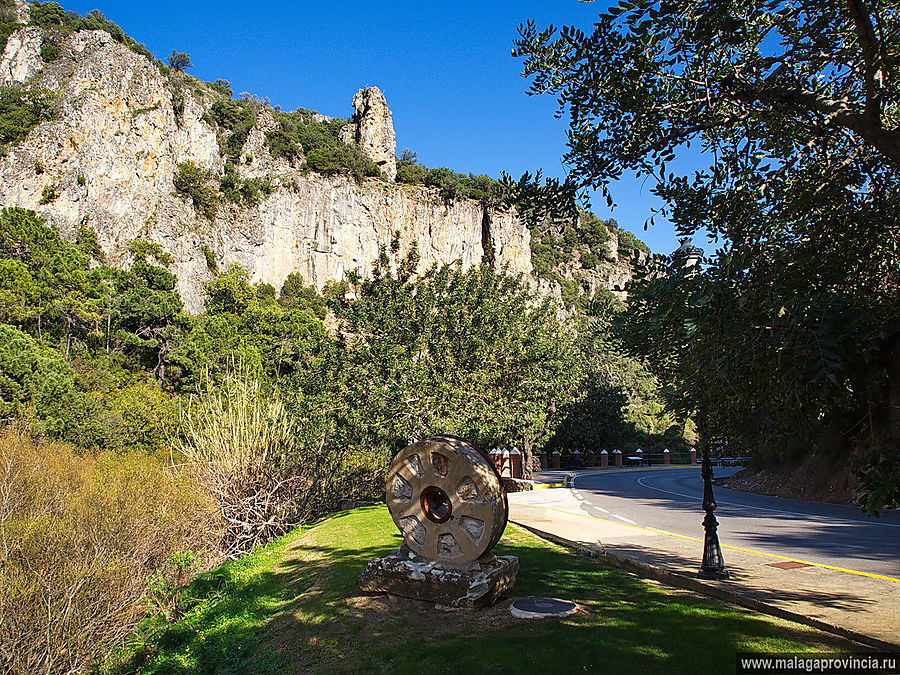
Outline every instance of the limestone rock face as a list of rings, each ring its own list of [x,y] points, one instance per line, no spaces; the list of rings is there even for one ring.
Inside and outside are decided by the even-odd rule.
[[[9,37],[0,62],[0,86],[7,86],[20,85],[32,78],[43,68],[43,62],[41,56],[42,30],[38,27],[26,27],[16,31]]]
[[[229,202],[220,192],[217,214],[208,220],[175,191],[173,180],[181,163],[191,162],[208,171],[208,187],[215,190],[225,170],[223,143],[226,135],[206,113],[222,93],[188,74],[172,71],[164,75],[156,64],[117,42],[105,31],[80,31],[61,41],[59,58],[45,64],[40,56],[41,28],[26,27],[11,35],[0,60],[1,84],[44,88],[55,93],[54,118],[39,125],[0,158],[0,205],[34,209],[65,237],[73,240],[82,222],[94,229],[110,265],[130,265],[129,243],[138,238],[156,241],[173,258],[169,269],[178,276],[178,289],[189,312],[203,311],[203,281],[210,278],[209,253],[221,270],[236,262],[246,268],[252,282],[266,282],[278,288],[292,271],[319,289],[353,271],[369,274],[382,249],[398,238],[402,254],[417,246],[420,273],[433,265],[458,264],[463,270],[487,260],[496,268],[523,275],[539,294],[561,297],[558,283],[532,277],[531,234],[515,209],[488,209],[472,199],[444,200],[435,188],[367,179],[359,183],[346,175],[326,176],[304,170],[302,156],[292,160],[271,155],[265,134],[277,126],[271,109],[261,105],[235,164],[238,179],[256,179],[271,187],[253,204]],[[380,89],[368,86],[354,95],[355,116],[342,132],[345,141],[358,143],[391,180],[396,176],[395,139],[391,115]],[[631,275],[627,264],[585,272],[575,264],[559,271],[562,278],[575,279],[588,291],[620,285]]]
[[[356,112],[352,121],[342,129],[342,138],[346,143],[354,142],[360,145],[364,152],[378,165],[389,180],[393,181],[396,176],[396,142],[391,113],[382,92],[376,87],[366,87],[359,90],[351,100]]]
[[[515,210],[486,212],[478,202],[462,199],[445,202],[433,188],[395,184],[371,178],[359,183],[346,176],[321,176],[269,153],[264,133],[276,125],[270,111],[262,108],[235,165],[240,177],[269,180],[273,190],[254,205],[238,205],[221,198],[214,219],[208,220],[175,192],[173,181],[180,163],[190,161],[209,171],[211,188],[223,174],[225,163],[216,130],[204,114],[220,94],[185,73],[163,74],[156,65],[100,31],[75,32],[60,45],[60,58],[36,68],[31,54],[40,59],[40,32],[24,28],[4,51],[3,62],[21,83],[56,92],[55,118],[39,125],[0,158],[0,206],[18,206],[35,210],[66,238],[74,239],[81,222],[93,227],[110,264],[130,265],[129,243],[137,238],[157,241],[173,258],[169,270],[178,275],[178,289],[189,312],[203,311],[203,281],[211,276],[205,252],[212,252],[220,270],[235,262],[246,268],[253,282],[265,282],[279,288],[288,274],[295,271],[320,290],[328,280],[339,280],[349,271],[369,274],[382,246],[388,247],[397,232],[402,253],[417,245],[422,272],[434,264],[458,264],[464,269],[481,262],[486,250],[493,251],[493,265],[527,275],[531,273],[530,234]],[[357,94],[359,137],[388,175],[393,175],[394,134],[382,93],[371,87]],[[52,188],[58,198],[41,204],[44,188]]]

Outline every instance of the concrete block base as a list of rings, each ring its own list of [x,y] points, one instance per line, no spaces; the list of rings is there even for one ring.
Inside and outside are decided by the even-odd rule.
[[[404,546],[383,557],[370,560],[356,581],[358,586],[364,592],[382,592],[429,602],[448,607],[469,609],[493,605],[500,596],[514,586],[519,566],[518,558],[514,556],[496,556],[489,554],[462,568],[453,568],[418,556]]]

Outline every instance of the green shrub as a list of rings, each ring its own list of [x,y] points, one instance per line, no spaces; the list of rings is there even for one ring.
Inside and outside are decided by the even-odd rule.
[[[168,59],[169,66],[172,70],[179,71],[183,71],[189,67],[193,67],[190,57],[187,53],[177,51],[174,48]]]
[[[52,109],[54,98],[52,92],[41,89],[24,89],[20,87],[0,87],[0,150],[25,138],[32,129],[42,122],[52,119]]]
[[[177,164],[177,171],[173,181],[176,193],[184,199],[190,200],[197,211],[210,220],[214,219],[217,209],[217,190],[208,183],[212,180],[212,174],[193,162],[189,161]]]
[[[50,28],[73,25],[79,19],[78,13],[65,11],[57,2],[32,2],[29,6],[29,24],[46,28]]]
[[[52,62],[59,58],[60,52],[59,47],[52,43],[44,43],[41,48],[41,56],[44,61],[48,63]]]
[[[327,304],[325,294],[319,294],[314,286],[305,286],[302,275],[292,272],[286,278],[279,293],[278,302],[285,308],[307,309],[320,319],[324,319],[326,315]],[[327,287],[330,297],[342,297],[348,289],[347,283],[343,281],[343,286],[337,286],[338,282],[328,282],[332,285]]]
[[[266,144],[272,157],[279,157],[292,161],[299,158],[302,154],[302,147],[295,136],[281,129],[276,129],[266,132]]]
[[[235,162],[240,155],[253,124],[248,122],[237,125],[230,134],[226,137],[224,146],[226,156],[231,160]]]
[[[83,30],[102,30],[108,32],[115,41],[125,45],[134,52],[139,54],[158,64],[146,47],[125,34],[119,26],[109,20],[97,9],[91,10],[85,17],[80,17],[76,12],[66,11],[57,2],[29,2],[29,25],[33,25],[53,29],[57,34],[59,39],[63,39],[72,33]]]
[[[249,283],[247,271],[240,264],[233,264],[223,273],[203,283],[206,294],[206,309],[208,314],[221,314],[226,313],[241,315],[255,299],[255,292]]]
[[[618,250],[624,254],[629,255],[634,251],[641,251],[648,254],[651,250],[644,243],[639,240],[629,231],[621,229],[617,231],[618,235]]]
[[[95,260],[101,263],[105,263],[105,253],[100,245],[96,231],[88,225],[87,217],[79,224],[76,236],[76,242],[81,251],[91,259]]]
[[[252,124],[254,117],[252,109],[247,101],[239,101],[228,98],[215,101],[205,113],[208,121],[225,130],[232,130],[239,125],[244,124]]]
[[[85,176],[81,175],[78,175],[76,179],[77,184],[80,186],[85,186],[86,184],[86,180]]]
[[[0,54],[2,54],[5,48],[9,36],[21,27],[16,21],[16,8],[14,0],[0,0]]]
[[[62,409],[74,390],[74,372],[62,356],[54,349],[40,344],[29,335],[9,325],[0,324],[0,419],[10,419],[23,410],[25,406],[31,407],[39,419],[52,431],[61,427]]]
[[[396,182],[408,184],[423,184],[428,170],[427,167],[420,165],[415,165],[399,164],[397,167]]]
[[[595,215],[589,212],[582,212],[579,217],[578,228],[579,239],[582,243],[586,244],[593,253],[600,255],[605,249],[605,244],[610,238],[609,230],[606,223]]]
[[[0,322],[7,323],[20,323],[30,318],[37,313],[40,296],[39,288],[25,264],[18,260],[0,258]]]
[[[309,152],[316,149],[324,149],[341,145],[345,145],[340,138],[340,132],[342,127],[346,124],[346,120],[342,119],[334,119],[325,121],[312,123],[298,127],[297,134],[300,142],[305,152]]]
[[[280,157],[293,161],[303,153],[308,154],[314,150],[328,151],[345,145],[340,138],[340,129],[346,124],[346,120],[338,119],[319,122],[311,122],[311,112],[304,110],[300,110],[289,113],[276,113],[278,127],[266,133],[266,143],[273,157]],[[334,153],[320,153],[320,161],[323,156]]]
[[[342,145],[313,149],[307,155],[307,165],[315,171],[325,174],[332,174],[348,172],[359,182],[366,176],[377,177],[381,175],[379,167],[355,145],[340,144]]]
[[[171,439],[176,435],[178,424],[178,411],[176,401],[170,394],[162,390],[156,382],[139,382],[127,386],[115,392],[110,401],[110,408],[118,425],[120,441],[116,446],[140,451],[164,457],[171,445]]]
[[[581,291],[579,284],[575,281],[560,277],[558,276],[556,280],[560,287],[562,301],[565,306],[570,309],[576,306],[579,302]]]
[[[201,244],[201,252],[203,253],[208,270],[214,274],[218,273],[218,267],[216,257],[214,253],[207,243]]]
[[[446,167],[427,169],[418,165],[406,164],[402,166],[404,175],[400,181],[412,183],[420,182],[427,186],[437,187],[441,196],[447,200],[462,198],[467,198],[493,205],[499,197],[500,190],[498,182],[485,175],[466,175],[457,173]],[[401,171],[398,167],[398,177]],[[420,179],[424,170],[424,176]]]
[[[219,188],[223,195],[232,202],[246,206],[254,206],[262,199],[272,193],[273,188],[270,180],[266,178],[240,178],[233,163],[229,162],[226,166],[224,176],[220,179]]]
[[[553,280],[555,274],[555,270],[557,266],[568,261],[572,255],[566,253],[564,243],[549,233],[539,235],[533,231],[531,241],[532,262],[536,275]]]
[[[38,203],[42,205],[54,202],[59,196],[55,186],[51,184],[48,184],[43,186],[41,197]]]
[[[220,78],[209,84],[214,90],[225,96],[230,100],[233,95],[233,91],[231,88],[231,82],[225,79]]]
[[[143,262],[150,258],[154,258],[160,265],[167,266],[172,263],[172,258],[170,254],[164,251],[158,242],[139,239],[135,239],[130,243],[128,247],[134,261],[139,261]]]
[[[14,0],[0,0],[0,22],[11,22],[15,20],[16,16],[16,4]]]
[[[592,269],[596,268],[600,261],[599,257],[593,253],[589,251],[585,252],[582,252],[580,258],[582,266],[587,269]]]
[[[223,153],[233,161],[237,160],[255,122],[256,117],[252,101],[246,100],[237,101],[229,98],[215,101],[204,114],[204,119],[229,134],[220,137],[220,146]]]
[[[447,200],[455,199],[463,196],[463,186],[461,180],[461,175],[454,172],[450,169],[446,167],[428,169],[423,183],[427,186],[432,186],[438,188],[441,196]]]
[[[184,589],[200,570],[200,558],[191,551],[174,553],[166,562],[163,568],[158,570],[149,578],[147,596],[151,613],[155,615],[160,615],[168,622],[176,620],[182,616],[183,608],[181,599]]]
[[[602,287],[597,289],[587,308],[588,312],[591,316],[598,316],[611,315],[619,312],[625,310],[625,303],[616,296],[611,290]]]
[[[417,154],[409,148],[403,148],[400,154],[397,158],[396,166],[397,166],[396,182],[411,184],[423,184],[428,170],[428,168],[418,163]]]

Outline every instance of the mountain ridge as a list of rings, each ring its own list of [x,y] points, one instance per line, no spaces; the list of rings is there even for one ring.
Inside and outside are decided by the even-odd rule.
[[[250,280],[280,286],[289,273],[298,272],[317,289],[352,272],[369,273],[382,251],[397,242],[402,250],[418,249],[420,272],[434,264],[460,264],[464,269],[488,259],[495,268],[527,276],[538,293],[564,297],[566,292],[591,296],[601,289],[622,288],[631,276],[631,265],[619,259],[616,233],[600,269],[580,265],[581,255],[573,254],[551,274],[534,275],[532,233],[517,210],[461,197],[448,198],[435,187],[397,183],[394,133],[389,108],[378,88],[362,88],[352,99],[357,112],[338,133],[351,157],[347,159],[333,146],[311,150],[275,145],[294,124],[309,129],[338,121],[311,112],[287,119],[286,114],[249,95],[235,102],[226,82],[207,83],[154,60],[99,13],[88,15],[104,29],[74,30],[74,13],[49,13],[50,2],[29,6],[16,2],[17,20],[34,7],[51,16],[41,25],[24,25],[10,34],[0,60],[0,87],[50,92],[53,117],[38,124],[0,158],[0,199],[4,205],[34,209],[67,239],[76,239],[80,228],[91,227],[109,263],[128,266],[131,243],[138,238],[156,241],[169,256],[186,308],[194,314],[203,310],[203,283],[218,270],[237,263],[247,270]],[[381,177],[349,176],[328,162],[372,161]],[[222,114],[237,111],[246,118]]]

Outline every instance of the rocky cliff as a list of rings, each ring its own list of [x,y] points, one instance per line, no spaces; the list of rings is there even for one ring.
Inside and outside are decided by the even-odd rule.
[[[394,128],[383,94],[375,87],[362,88],[352,99],[357,113],[340,129],[341,140],[356,144],[381,170],[382,177],[357,180],[349,176],[316,174],[303,164],[272,152],[267,139],[281,113],[257,101],[248,101],[255,113],[237,148],[209,113],[217,101],[231,101],[230,93],[145,57],[103,30],[83,30],[62,36],[46,28],[27,26],[10,35],[0,60],[0,87],[20,86],[53,92],[53,118],[38,125],[0,159],[0,204],[34,209],[67,238],[74,238],[82,224],[92,227],[110,263],[128,265],[130,243],[136,239],[156,240],[173,259],[169,269],[178,275],[181,296],[190,312],[203,310],[202,281],[235,262],[247,269],[251,280],[279,286],[290,272],[298,272],[317,288],[354,270],[367,274],[382,249],[398,236],[402,251],[416,245],[421,256],[420,267],[457,262],[465,268],[480,262],[488,250],[494,266],[530,276],[532,272],[530,233],[514,209],[487,211],[474,199],[443,199],[435,188],[392,183],[396,173]],[[215,192],[216,209],[204,213],[175,189],[174,179],[183,166],[195,167],[213,181],[229,175],[236,181],[262,180],[266,191],[250,201],[230,201]],[[48,62],[41,53],[50,40],[57,55]],[[543,292],[560,294],[552,283],[542,282]],[[330,119],[310,113],[314,122]],[[598,276],[596,285],[613,285]]]

